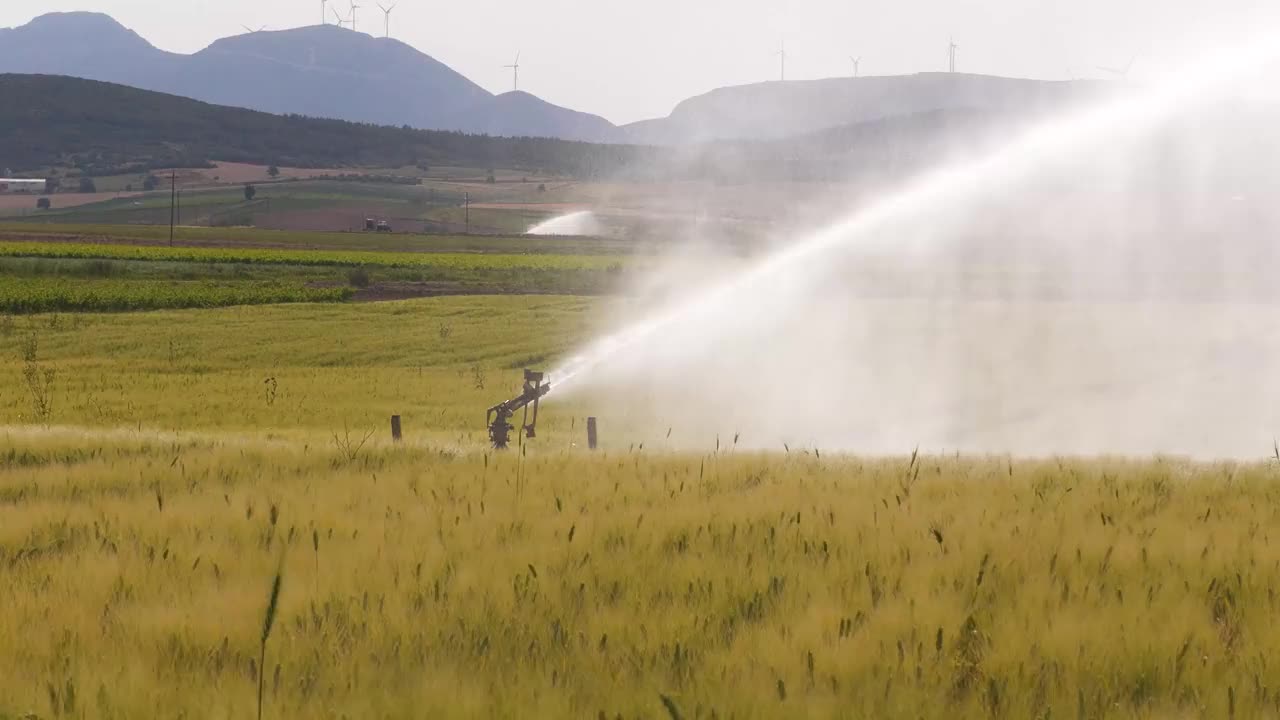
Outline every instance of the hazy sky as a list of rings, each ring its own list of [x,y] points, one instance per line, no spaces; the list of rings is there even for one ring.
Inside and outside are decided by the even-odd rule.
[[[851,55],[862,56],[862,74],[900,74],[945,69],[949,37],[960,45],[960,71],[1052,79],[1101,76],[1098,65],[1122,66],[1137,55],[1134,77],[1151,74],[1170,61],[1229,39],[1237,29],[1275,21],[1275,0],[672,0],[399,0],[390,24],[393,36],[444,62],[492,92],[510,90],[511,71],[501,68],[521,49],[521,87],[557,104],[602,115],[618,123],[665,115],[682,99],[722,86],[778,79],[778,46],[785,40],[789,80],[844,75],[852,73]],[[21,25],[42,12],[80,10],[104,11],[164,50],[195,52],[219,37],[243,32],[241,25],[281,29],[319,22],[320,0],[44,0],[26,3],[0,1],[0,27]],[[367,5],[357,11],[357,30],[382,34],[384,18],[372,0],[356,0]],[[350,0],[332,0],[345,16]]]

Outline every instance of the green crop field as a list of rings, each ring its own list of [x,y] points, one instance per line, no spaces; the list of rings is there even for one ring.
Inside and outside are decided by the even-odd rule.
[[[420,294],[602,293],[617,285],[628,259],[623,255],[490,252],[406,252],[328,249],[301,249],[299,242],[290,247],[252,247],[232,242],[224,246],[151,244],[140,238],[118,237],[114,228],[102,228],[108,236],[77,232],[66,234],[17,233],[20,240],[0,240],[0,311],[18,313],[57,311],[111,311],[300,302],[330,302]],[[513,241],[506,250],[520,249]]]
[[[607,270],[620,268],[621,259],[613,256],[587,255],[577,256],[553,254],[408,253],[353,251],[322,251],[246,248],[212,248],[123,245],[100,243],[0,242],[0,257],[31,257],[81,259],[89,258],[135,260],[328,266],[376,266],[398,268],[434,268],[463,271],[496,269],[507,270]]]
[[[599,300],[558,297],[505,296],[444,298],[396,303],[290,305],[144,313],[35,315],[0,319],[0,336],[6,348],[0,386],[17,391],[23,384],[21,352],[34,336],[41,365],[57,369],[60,391],[55,414],[40,420],[77,425],[141,425],[158,428],[236,431],[275,427],[279,432],[308,429],[323,436],[347,423],[359,427],[383,426],[389,414],[400,413],[417,434],[467,432],[472,441],[484,438],[476,419],[499,396],[518,390],[520,367],[548,365],[585,334]],[[31,409],[23,391],[0,395],[0,424],[31,421]],[[262,403],[262,383],[268,375],[278,381],[278,394],[271,403]]]
[[[92,312],[142,310],[169,308],[205,308],[239,305],[308,302],[337,302],[351,299],[351,288],[324,288],[273,282],[262,283],[191,281],[99,280],[0,277],[0,311],[15,313],[38,313],[54,311],[87,311]]]
[[[0,619],[0,717],[252,717],[262,688],[265,717],[808,717],[999,718],[1268,717],[1280,710],[1280,666],[1272,665],[1280,552],[1269,544],[1280,506],[1280,465],[1150,461],[908,457],[871,460],[821,453],[678,452],[629,446],[624,397],[550,397],[536,438],[519,450],[497,455],[485,448],[484,408],[517,392],[520,367],[550,368],[593,332],[613,301],[565,297],[459,297],[364,305],[288,305],[133,313],[0,316]],[[597,454],[577,448],[585,414],[601,416],[607,447]],[[405,442],[386,437],[391,413],[404,417]]]
[[[17,225],[0,229],[0,608],[0,719],[39,717],[253,717],[261,691],[265,717],[751,718],[755,717],[1050,718],[1266,717],[1280,712],[1280,669],[1270,664],[1280,555],[1268,542],[1280,502],[1280,462],[1201,464],[1161,459],[861,458],[809,449],[747,454],[728,442],[698,450],[636,413],[645,398],[552,393],[541,409],[537,437],[504,454],[488,449],[485,409],[520,392],[521,368],[551,370],[623,309],[624,299],[599,297],[644,260],[631,252],[580,251],[588,240],[417,238],[182,228],[174,248],[161,228]],[[408,286],[459,295],[396,302],[344,303]],[[583,449],[585,417],[601,419],[602,450]],[[388,438],[391,415],[402,418],[403,441]]]

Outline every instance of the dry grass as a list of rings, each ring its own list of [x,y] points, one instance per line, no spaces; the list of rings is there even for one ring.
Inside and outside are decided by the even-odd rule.
[[[0,715],[139,717],[159,706],[192,717],[242,717],[253,711],[259,673],[265,671],[266,717],[377,716],[656,717],[668,712],[662,695],[685,717],[1111,717],[1226,716],[1230,696],[1240,717],[1275,714],[1280,671],[1272,664],[1280,551],[1269,544],[1280,502],[1277,469],[1270,466],[1193,466],[1170,462],[1027,462],[919,459],[920,476],[903,497],[909,458],[871,462],[804,455],[775,456],[531,453],[496,456],[380,446],[353,460],[322,444],[117,440],[86,444],[27,436],[0,457],[0,604],[9,610],[0,617]],[[286,577],[267,666],[258,668],[264,596],[282,558]]]
[[[459,297],[350,306],[302,305],[96,315],[69,314],[0,318],[0,426],[34,423],[77,427],[114,428],[291,435],[300,430],[318,430],[317,445],[332,445],[332,435],[350,433],[357,443],[373,427],[385,436],[389,415],[402,414],[409,443],[428,439],[463,443],[484,440],[483,409],[519,391],[520,368],[530,364],[544,367],[586,333],[594,307],[604,301],[556,297]],[[21,347],[32,335],[38,338],[38,364],[58,373],[48,392],[54,412],[39,418],[23,377],[28,364]],[[568,427],[573,419],[551,413],[547,428]],[[475,368],[490,380],[484,388],[473,387]]]
[[[1275,716],[1280,708],[1280,669],[1269,658],[1279,639],[1280,546],[1269,545],[1280,513],[1280,463],[1195,465],[1172,461],[1024,461],[914,457],[871,460],[796,452],[761,455],[738,453],[727,439],[718,453],[572,452],[573,409],[548,405],[545,430],[526,453],[485,453],[478,413],[515,383],[523,359],[564,353],[581,336],[589,305],[573,299],[447,299],[367,308],[294,307],[111,316],[25,318],[0,333],[14,346],[32,329],[41,333],[36,362],[57,370],[48,424],[32,425],[20,347],[0,362],[0,593],[0,718],[37,717],[248,717],[262,689],[263,717],[669,717],[1082,718]],[[405,414],[408,441],[392,447],[384,424],[391,411]],[[266,592],[283,575],[276,604]],[[351,453],[372,426],[379,434]]]

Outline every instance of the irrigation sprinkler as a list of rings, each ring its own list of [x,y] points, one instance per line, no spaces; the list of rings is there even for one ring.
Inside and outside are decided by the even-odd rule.
[[[525,369],[524,374],[524,384],[522,393],[517,397],[489,408],[486,417],[490,440],[495,449],[506,449],[509,445],[511,432],[514,428],[509,422],[516,412],[523,410],[524,413],[520,428],[528,439],[536,437],[535,428],[537,419],[539,400],[550,392],[551,386],[546,382],[544,373]],[[531,420],[529,410],[531,405],[533,410]]]

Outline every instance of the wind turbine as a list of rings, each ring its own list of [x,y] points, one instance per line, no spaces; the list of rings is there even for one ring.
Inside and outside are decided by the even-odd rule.
[[[331,8],[330,12],[334,15],[337,26],[340,28],[344,26],[346,22],[346,20],[340,16],[337,10]]]
[[[385,18],[384,37],[389,38],[389,20],[391,12],[397,5],[397,3],[393,3],[389,8],[382,6],[380,2],[376,4],[384,13]]]
[[[785,45],[785,39],[781,44],[781,49],[777,54],[780,58],[780,80],[785,82],[786,74],[786,59],[787,55]]]
[[[353,0],[350,4],[350,22],[351,28],[354,32],[356,29],[356,10],[362,6],[357,5]]]
[[[520,69],[519,61],[521,53],[522,52],[518,51],[513,64],[504,66],[504,68],[513,69],[513,86],[515,92],[519,90],[518,82],[519,78],[519,67]]]
[[[957,53],[959,46],[954,41],[953,37],[949,42],[949,73],[956,73],[956,65]]]
[[[1130,61],[1122,68],[1115,68],[1100,66],[1098,66],[1098,69],[1117,76],[1123,81],[1127,81],[1131,70],[1136,60],[1136,56],[1130,58]]]
[[[266,26],[264,25],[255,30],[247,25],[241,24],[241,26],[247,33],[252,34],[257,32],[261,32],[265,30]]]
[[[325,11],[327,6],[327,0],[321,0],[322,14],[322,25],[327,24],[327,16]]]
[[[859,74],[861,57],[859,55],[858,57],[850,56],[850,59],[854,67],[854,76],[855,78],[859,77]]]

